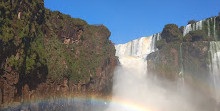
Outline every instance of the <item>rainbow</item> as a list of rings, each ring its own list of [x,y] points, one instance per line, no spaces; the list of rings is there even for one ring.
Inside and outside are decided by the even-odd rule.
[[[112,105],[114,110],[115,107],[116,109],[119,108],[125,109],[129,111],[156,111],[154,110],[153,109],[146,106],[140,103],[131,102],[131,101],[118,98],[114,98],[111,102],[110,105]]]
[[[80,96],[76,97],[66,97],[55,99],[48,100],[34,101],[29,102],[25,103],[24,103],[21,105],[10,105],[10,108],[14,108],[23,106],[27,106],[33,104],[42,104],[52,101],[52,102],[54,101],[55,102],[60,101],[58,102],[67,101],[65,102],[69,101],[80,102],[78,103],[89,101],[93,104],[98,105],[106,105],[106,107],[110,107],[106,110],[109,111],[114,111],[120,109],[122,109],[128,111],[157,111],[155,110],[154,110],[140,103],[130,102],[130,101],[119,98],[114,98],[113,100],[105,99],[107,98],[95,97],[87,97]]]
[[[210,81],[205,81],[200,79],[196,77],[194,77],[191,75],[184,75],[187,82],[186,83],[190,85],[188,86],[195,87],[201,90],[205,93],[211,97],[213,97],[214,100],[215,98],[215,93],[220,93],[220,88],[215,89],[215,87],[208,82]]]

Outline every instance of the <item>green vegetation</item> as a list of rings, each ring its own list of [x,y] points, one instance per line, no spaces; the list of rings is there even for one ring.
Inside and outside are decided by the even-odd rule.
[[[216,41],[220,40],[220,30],[219,32],[220,26],[220,18],[218,15],[214,20],[214,17],[209,18],[202,22],[202,30],[191,31],[183,37],[183,34],[184,28],[182,25],[179,29],[178,26],[175,24],[169,24],[165,25],[161,34],[161,38],[163,39],[157,41],[156,43],[156,47],[159,49],[162,49],[165,45],[169,44],[178,43],[189,42],[206,41]],[[191,20],[187,23],[190,24],[195,25],[196,22],[198,22],[194,20]],[[213,28],[215,27],[215,29]],[[209,36],[208,34],[209,32]],[[215,23],[215,26],[214,25]]]
[[[184,28],[184,26],[182,26],[179,28],[182,34],[183,34]]]
[[[166,41],[163,39],[161,39],[156,42],[156,46],[158,49],[162,49],[163,46],[166,45]]]
[[[182,37],[182,34],[180,30],[176,24],[169,24],[165,25],[165,26],[161,34],[162,39],[165,39],[167,43],[177,41]]]
[[[110,35],[110,31],[106,27],[102,25],[98,26],[89,25],[84,21],[80,19],[73,19],[68,15],[64,15],[57,11],[53,12],[46,10],[46,22],[48,29],[46,30],[54,30],[46,35],[50,38],[46,38],[48,42],[44,43],[47,51],[47,58],[48,73],[49,71],[48,78],[58,79],[67,78],[72,81],[76,83],[83,80],[88,81],[91,76],[95,77],[97,73],[97,68],[102,66],[104,61],[108,60],[110,56],[114,56],[114,50],[113,46],[109,40]],[[63,44],[65,37],[71,38],[69,44]],[[62,65],[56,65],[60,63]],[[56,24],[53,23],[56,22]]]
[[[193,24],[197,22],[196,20],[192,20],[188,21],[188,24]]]
[[[158,77],[163,77],[170,80],[176,80],[179,76],[182,66],[183,64],[184,78],[186,79],[190,79],[186,77],[200,78],[202,79],[207,78],[207,74],[209,70],[209,68],[207,64],[209,64],[209,60],[208,53],[209,42],[207,41],[196,41],[194,42],[185,42],[181,43],[175,42],[169,43],[163,46],[163,48],[155,52],[151,53],[149,57],[148,56],[149,67],[150,65],[149,70],[154,72],[154,74],[158,74],[160,76]],[[180,50],[180,46],[182,43],[182,50]]]
[[[216,21],[216,31],[217,41],[219,41],[220,39],[220,16],[217,16]]]
[[[219,18],[217,17],[215,20],[215,22],[214,22],[214,18],[210,18],[206,19],[203,23],[203,30],[201,30],[207,34],[209,33],[211,35],[207,35],[210,41],[217,40],[215,41],[219,40],[219,24],[218,26],[219,22]],[[214,23],[215,23],[215,30],[214,29]],[[215,33],[214,35],[214,30],[215,32]]]
[[[179,27],[175,24],[169,24],[165,25],[165,26],[161,34],[162,39],[157,41],[156,43],[156,47],[159,49],[161,49],[167,44],[175,42],[176,44],[176,42],[178,43],[182,42],[183,37],[181,29],[182,30],[184,29],[178,28]]]
[[[29,81],[31,76],[35,80],[39,79],[41,81],[47,78],[50,78],[56,80],[63,80],[63,78],[67,78],[73,82],[77,83],[84,80],[87,81],[91,76],[95,77],[97,75],[99,66],[102,72],[108,63],[109,65],[110,57],[114,57],[115,50],[113,44],[108,40],[110,36],[110,31],[106,27],[102,25],[98,26],[89,25],[86,21],[76,18],[72,18],[68,15],[65,15],[57,11],[53,12],[49,10],[44,8],[43,0],[23,0],[25,1],[17,0],[18,1],[10,0],[4,0],[0,2],[0,60],[0,70],[4,70],[13,69],[11,70],[20,74],[20,78],[28,78]]]
[[[202,41],[208,41],[209,39],[207,35],[204,31],[200,30],[196,30],[198,31],[192,31],[187,34],[184,38],[184,42],[189,42]]]
[[[3,0],[5,1],[1,1],[0,6],[1,13],[0,14],[0,40],[3,45],[4,43],[4,47],[1,47],[2,49],[1,55],[0,55],[3,59],[0,63],[6,65],[4,66],[8,66],[8,65],[12,67],[14,71],[24,74],[23,76],[32,74],[33,76],[36,71],[36,69],[44,65],[45,64],[44,51],[44,44],[42,43],[43,33],[44,35],[42,28],[44,21],[43,15],[44,15],[43,7],[43,3],[41,0],[31,1],[20,1]],[[36,4],[33,7],[32,4]],[[24,11],[26,10],[31,10],[29,11]],[[18,16],[22,16],[23,17],[18,17]],[[6,61],[6,63],[3,62]]]

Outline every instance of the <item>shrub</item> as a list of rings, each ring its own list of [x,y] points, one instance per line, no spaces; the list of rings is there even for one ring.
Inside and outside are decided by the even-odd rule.
[[[192,24],[198,22],[195,20],[192,20],[188,21],[188,24]]]
[[[181,32],[182,34],[184,30],[184,26],[182,26],[179,28]]]
[[[196,30],[198,31],[192,31],[187,34],[184,38],[184,42],[189,42],[202,41],[208,41],[209,39],[207,35],[204,31],[200,30]]]
[[[179,37],[180,39],[182,36],[182,34],[180,30],[176,24],[168,24],[166,25],[165,26],[161,34],[162,39],[165,39],[167,43],[177,41]]]
[[[183,40],[185,42],[191,42],[192,41],[192,37],[190,33],[189,33],[186,35],[185,36]]]
[[[162,49],[163,46],[166,45],[166,41],[163,39],[161,39],[156,42],[156,46],[158,49]]]
[[[192,37],[192,42],[197,41],[208,41],[208,37],[205,32],[204,32],[200,30],[196,30],[198,31],[194,31],[190,32],[190,33]]]

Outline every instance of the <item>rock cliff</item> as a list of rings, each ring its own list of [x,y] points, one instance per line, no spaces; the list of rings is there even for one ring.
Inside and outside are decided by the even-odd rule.
[[[219,70],[220,72],[219,63],[220,65],[219,59],[220,55],[219,54],[219,41],[220,36],[219,32],[220,28],[220,15],[215,17],[208,18],[197,22],[189,22],[188,26],[178,28],[178,26],[174,24],[170,24],[166,25],[161,33],[161,39],[156,41],[157,51],[154,52],[148,55],[147,59],[148,63],[148,71],[153,74],[157,78],[161,78],[172,81],[176,85],[177,89],[187,86],[199,92],[199,94],[202,94],[206,101],[210,103],[219,105],[219,91],[220,75]],[[214,106],[208,106],[204,101],[203,108],[211,108]],[[198,95],[194,95],[195,98]]]
[[[44,0],[4,0],[0,2],[0,83],[0,108],[12,104],[20,104],[26,101],[30,101],[38,99],[53,98],[62,96],[87,95],[93,94],[102,95],[107,94],[111,91],[113,71],[116,63],[114,44],[109,39],[111,33],[105,26],[101,25],[98,26],[94,25],[90,25],[85,21],[80,19],[72,18],[68,15],[65,15],[57,11],[54,12],[44,8]]]

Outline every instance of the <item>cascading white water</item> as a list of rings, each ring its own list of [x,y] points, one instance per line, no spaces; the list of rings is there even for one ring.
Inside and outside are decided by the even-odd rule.
[[[179,79],[177,85],[179,86],[177,86],[180,92],[182,92],[184,87],[184,73],[183,60],[182,46],[182,42],[180,45],[180,63],[181,61],[180,66],[181,66],[180,69],[179,75]]]
[[[149,48],[145,45],[149,42],[149,44],[151,40],[152,42],[152,40],[145,37],[144,37],[137,39],[129,42],[125,44],[120,44],[115,46],[116,50],[116,56],[120,57],[125,56],[139,56],[146,57],[146,54],[149,53],[150,49],[146,49]]]
[[[190,32],[190,31],[201,30],[202,30],[203,26],[203,20],[201,21],[199,21],[193,24],[188,24],[188,25],[184,27],[183,33],[183,37],[184,36]]]
[[[115,46],[116,50],[116,56],[120,57],[127,56],[137,56],[142,58],[146,58],[148,54],[155,51],[156,50],[155,43],[156,40],[160,40],[160,33],[153,35],[149,37],[142,37],[138,39],[131,41],[125,44],[120,44]]]
[[[216,42],[212,41],[214,42],[210,42],[210,47],[209,51],[211,56],[210,61],[211,62],[210,67],[210,73],[212,78],[211,79],[211,80],[213,83],[214,90],[215,94],[216,98],[215,96],[217,102],[219,103],[220,101],[220,42]]]
[[[213,35],[215,40],[217,40],[216,33],[216,17],[214,17],[213,30]]]
[[[160,39],[160,33],[149,37],[143,37],[129,42],[125,44],[120,44],[115,46],[116,48],[116,54],[119,58],[120,65],[116,69],[114,74],[113,89],[113,94],[112,101],[106,111],[195,111],[194,107],[190,103],[186,102],[185,98],[179,96],[179,94],[167,89],[166,87],[162,87],[162,85],[159,85],[161,81],[153,80],[148,78],[147,69],[147,62],[146,58],[148,54],[157,50],[155,46],[155,41]]]
[[[207,29],[204,30],[207,30],[207,35],[209,36],[213,36],[215,40],[217,40],[216,27],[216,17],[212,17],[214,18],[205,19],[207,20],[202,20],[192,24],[188,24],[188,25],[184,27],[183,33],[183,37],[184,36],[190,32],[190,31],[203,30],[204,26],[203,26],[204,24],[202,23],[206,23],[207,25]],[[211,28],[213,29],[211,32]]]
[[[156,33],[158,34],[155,34],[157,41],[161,39],[161,33]]]
[[[135,107],[129,106],[124,106],[124,107],[113,105],[115,104],[111,103],[109,109],[108,107],[107,111],[126,111],[145,110],[147,111],[149,108],[147,106],[144,101],[148,100],[145,97],[148,88],[147,87],[146,79],[147,75],[147,66],[146,59],[147,55],[155,50],[154,44],[155,44],[156,37],[155,36],[151,36],[149,37],[143,37],[129,42],[125,44],[120,44],[115,46],[116,50],[116,56],[120,57],[119,58],[119,61],[121,65],[117,67],[115,73],[114,77],[113,94],[113,96],[112,101],[122,100],[127,102],[131,104],[140,104],[146,105],[146,106]]]
[[[210,20],[208,18],[207,23],[208,27],[207,25],[208,31],[208,36],[210,36]]]
[[[162,81],[157,79],[153,80],[148,79],[147,68],[147,62],[146,58],[148,54],[157,50],[155,46],[155,42],[161,39],[161,33],[157,33],[149,37],[143,37],[129,42],[125,44],[120,44],[115,46],[116,50],[116,54],[119,58],[120,66],[117,67],[114,74],[113,89],[113,97],[109,107],[108,107],[107,111],[151,111],[155,109],[159,111],[195,111],[204,110],[196,107],[186,98],[191,98],[190,95],[184,94],[187,90],[193,91],[184,85],[184,70],[183,63],[182,44],[180,45],[181,65],[179,75],[178,87],[182,93],[176,92],[172,90],[168,90],[154,81]],[[210,73],[212,78],[216,100],[219,102],[220,100],[220,60],[219,62],[220,56],[220,42],[211,42],[210,45],[211,62],[210,69]],[[216,41],[217,36],[216,33],[216,23],[215,18],[211,18],[204,20],[185,26],[183,32],[184,36],[190,32],[190,31],[203,30],[203,26],[204,27],[209,36],[213,35]],[[115,100],[117,104],[119,103],[124,105],[119,105],[114,103]],[[206,24],[206,26],[202,25]]]

